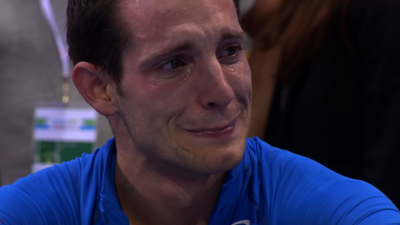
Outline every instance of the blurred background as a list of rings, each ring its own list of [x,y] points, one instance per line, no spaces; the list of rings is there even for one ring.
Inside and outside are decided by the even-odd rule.
[[[0,122],[0,179],[1,185],[12,183],[21,177],[27,176],[32,170],[34,150],[33,134],[34,128],[34,108],[39,105],[59,105],[62,97],[62,66],[55,39],[51,28],[42,11],[40,0],[0,0]],[[61,35],[65,39],[65,18],[66,0],[50,0],[54,12],[54,16]],[[104,117],[98,115],[97,128],[97,140],[93,148],[101,146],[108,139],[113,136]],[[88,107],[71,82],[70,97],[70,107]]]
[[[257,136],[274,146],[308,157],[345,176],[366,181],[374,185],[390,198],[396,205],[400,206],[400,24],[400,1],[396,0],[254,0],[248,10],[244,12],[241,21],[242,27],[253,40],[249,55],[249,63],[252,71],[253,93],[252,118],[249,136]]]

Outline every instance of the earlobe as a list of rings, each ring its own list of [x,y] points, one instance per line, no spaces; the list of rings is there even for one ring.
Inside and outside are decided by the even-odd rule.
[[[81,62],[76,64],[72,72],[72,78],[75,85],[82,96],[97,112],[105,116],[111,116],[117,112],[117,108],[115,104],[113,93],[117,91],[109,91],[115,88],[112,81],[104,76],[100,72],[93,64],[86,62]]]

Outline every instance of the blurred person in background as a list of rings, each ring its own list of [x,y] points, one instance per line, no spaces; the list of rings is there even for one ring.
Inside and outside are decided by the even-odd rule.
[[[252,37],[253,43],[249,59],[253,82],[253,110],[249,136],[259,136],[272,145],[312,158],[333,170],[350,177],[367,181],[375,185],[382,191],[398,206],[400,205],[400,45],[400,1],[396,0],[287,0],[258,0],[250,2],[253,6],[244,16],[241,21],[244,30]]]

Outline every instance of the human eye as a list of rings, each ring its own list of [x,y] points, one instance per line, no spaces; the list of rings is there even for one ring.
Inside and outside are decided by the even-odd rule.
[[[232,64],[238,61],[239,57],[239,52],[243,49],[238,45],[232,45],[223,49],[218,56],[219,60],[222,64]]]
[[[230,46],[228,47],[222,51],[222,52],[219,57],[221,58],[222,57],[234,56],[238,53],[239,49],[240,51],[239,46]]]
[[[174,72],[178,71],[184,67],[188,66],[186,65],[189,65],[180,59],[176,58],[171,60],[170,60],[164,63],[160,66],[160,69],[166,72]]]

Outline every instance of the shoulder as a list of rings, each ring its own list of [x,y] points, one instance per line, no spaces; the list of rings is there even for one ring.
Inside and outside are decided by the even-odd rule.
[[[0,218],[3,222],[17,220],[24,224],[28,224],[32,221],[40,221],[41,224],[65,224],[80,223],[81,211],[88,210],[95,205],[97,194],[100,187],[99,182],[101,182],[103,164],[105,164],[105,158],[107,154],[107,149],[101,148],[90,154],[85,154],[80,157],[70,161],[44,169],[19,180],[11,185],[4,186],[0,188]],[[80,205],[86,203],[87,209],[80,210]],[[5,219],[6,215],[8,219]]]
[[[252,179],[257,181],[264,189],[267,187],[269,194],[274,196],[281,195],[289,198],[288,193],[294,193],[304,191],[301,189],[310,190],[314,188],[322,190],[332,184],[338,182],[349,179],[340,175],[320,164],[310,159],[294,153],[274,147],[257,138],[253,138],[248,140],[246,154],[244,158],[244,167],[248,169],[253,175]]]
[[[310,159],[286,150],[280,149],[272,146],[256,137],[247,140],[246,153],[245,159],[247,163],[252,165],[253,169],[262,168],[262,169],[271,173],[276,174],[280,176],[289,171],[293,170],[299,173],[305,173],[318,171],[319,173],[324,172],[331,173],[337,175],[332,171],[318,163]]]
[[[358,224],[358,222],[367,221],[365,224],[372,224],[377,221],[384,221],[389,215],[389,221],[400,221],[400,215],[398,211],[388,198],[377,189],[371,185],[362,181],[351,179],[343,176],[332,171],[320,164],[308,158],[280,149],[271,146],[257,138],[248,139],[246,158],[246,164],[252,173],[251,183],[258,185],[252,190],[257,192],[255,201],[265,213],[271,215],[271,220],[280,222],[277,224],[338,224],[347,221],[343,224]],[[290,217],[287,216],[288,212],[292,213]]]

